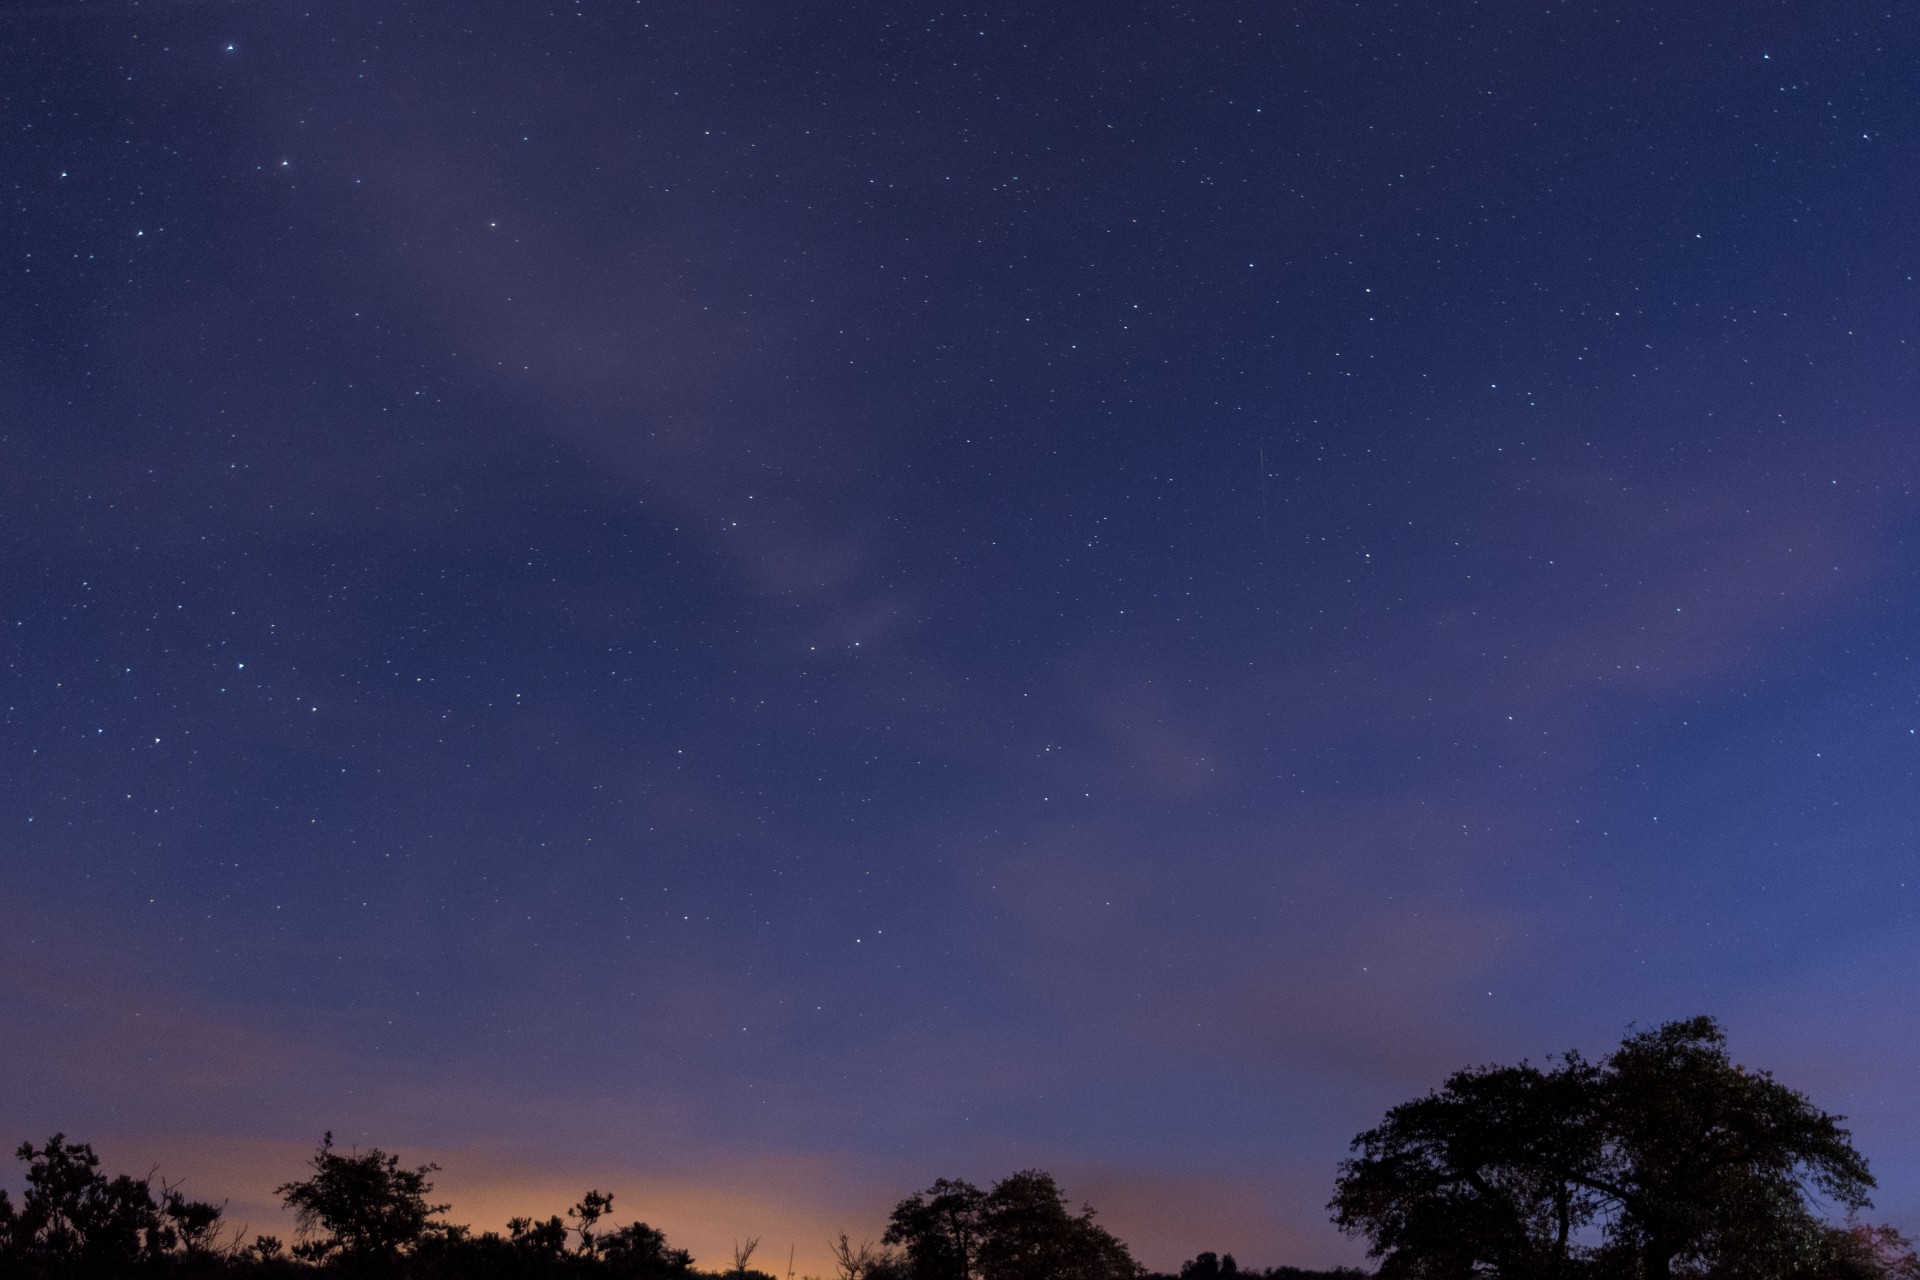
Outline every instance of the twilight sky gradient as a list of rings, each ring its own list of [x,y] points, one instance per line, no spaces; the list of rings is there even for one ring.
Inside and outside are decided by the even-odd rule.
[[[1048,1168],[1158,1267],[1213,1247],[1258,1264],[1357,1261],[1321,1209],[1349,1137],[1459,1065],[1614,1044],[1627,1026],[1706,1011],[1726,1021],[1736,1052],[1847,1115],[1883,1183],[1879,1216],[1920,1228],[1918,735],[1920,11],[1893,3],[1632,2],[883,4],[154,1],[16,4],[0,11],[0,711],[0,1144],[67,1130],[125,1169],[154,1162],[255,1222],[323,1130],[441,1163],[461,1221],[556,1212],[594,1182],[711,1263],[744,1233],[821,1270],[829,1231],[876,1234],[891,1202],[934,1178]]]

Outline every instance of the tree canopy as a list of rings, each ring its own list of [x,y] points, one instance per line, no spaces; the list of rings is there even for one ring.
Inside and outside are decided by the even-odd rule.
[[[66,1142],[65,1134],[55,1134],[40,1148],[25,1142],[15,1153],[27,1166],[25,1194],[17,1210],[5,1192],[0,1190],[0,1274],[120,1275],[138,1268],[204,1261],[213,1255],[221,1206],[187,1199],[178,1186],[156,1181],[155,1176],[105,1175],[91,1145]]]
[[[431,1164],[409,1169],[379,1148],[344,1155],[334,1149],[332,1132],[327,1132],[311,1161],[312,1176],[277,1187],[276,1193],[293,1212],[303,1237],[295,1254],[315,1261],[339,1254],[349,1259],[385,1258],[416,1245],[439,1225],[432,1220],[451,1206],[428,1204],[426,1197],[433,1187],[427,1176],[439,1168]]]
[[[1330,1210],[1344,1231],[1367,1238],[1384,1277],[1667,1280],[1676,1275],[1764,1280],[1814,1280],[1851,1274],[1871,1256],[1894,1266],[1900,1250],[1824,1219],[1822,1207],[1854,1213],[1867,1207],[1873,1179],[1840,1121],[1770,1075],[1732,1062],[1719,1024],[1702,1016],[1629,1034],[1617,1050],[1597,1065],[1571,1052],[1546,1065],[1490,1066],[1458,1071],[1437,1091],[1389,1110],[1382,1124],[1359,1135],[1339,1174]]]
[[[904,1255],[890,1264],[871,1263],[861,1275],[879,1277],[881,1265],[910,1280],[1131,1280],[1142,1273],[1126,1245],[1094,1221],[1094,1211],[1085,1205],[1075,1214],[1052,1176],[1036,1169],[1011,1174],[985,1193],[968,1182],[940,1179],[930,1188],[897,1203],[882,1242],[902,1247]]]

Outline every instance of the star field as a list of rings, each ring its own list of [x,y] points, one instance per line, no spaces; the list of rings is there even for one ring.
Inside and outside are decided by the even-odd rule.
[[[973,7],[421,3],[394,5],[56,4],[0,17],[0,1024],[11,1143],[65,1131],[128,1167],[159,1159],[256,1216],[322,1130],[440,1162],[460,1221],[598,1180],[710,1262],[734,1235],[875,1234],[887,1204],[933,1179],[1051,1168],[1153,1267],[1216,1248],[1262,1264],[1357,1262],[1321,1209],[1348,1138],[1458,1065],[1615,1044],[1626,1025],[1711,1012],[1749,1059],[1844,1114],[1881,1181],[1878,1217],[1920,1229],[1920,1119],[1913,1110],[1917,560],[1915,15],[1874,4],[1077,5]]]

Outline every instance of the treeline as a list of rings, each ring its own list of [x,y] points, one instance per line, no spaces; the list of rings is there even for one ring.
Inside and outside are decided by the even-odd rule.
[[[1454,1073],[1434,1092],[1390,1109],[1380,1124],[1358,1135],[1335,1180],[1329,1210],[1338,1227],[1364,1242],[1387,1280],[1920,1280],[1920,1257],[1894,1227],[1863,1220],[1875,1182],[1841,1121],[1767,1073],[1732,1062],[1719,1024],[1703,1016],[1628,1034],[1616,1051],[1593,1063],[1573,1051],[1537,1065],[1475,1067]],[[190,1199],[164,1178],[103,1175],[92,1150],[59,1137],[20,1149],[28,1190],[17,1208],[0,1192],[0,1280],[152,1275],[313,1278],[320,1272],[401,1280],[560,1280],[564,1278],[795,1280],[753,1268],[754,1241],[737,1247],[731,1269],[707,1273],[644,1221],[615,1226],[612,1195],[592,1189],[562,1215],[512,1219],[503,1233],[451,1225],[431,1200],[433,1165],[409,1167],[379,1149],[341,1153],[326,1136],[303,1177],[275,1189],[299,1227],[294,1243],[226,1231],[221,1207]],[[1028,1169],[984,1188],[947,1178],[896,1203],[879,1241],[834,1241],[836,1280],[1176,1280],[1148,1274],[1085,1205],[1075,1210],[1049,1174]],[[1242,1270],[1232,1257],[1203,1252],[1182,1267],[1178,1280],[1329,1280],[1361,1271]]]
[[[1194,1259],[1184,1264],[1176,1277],[1161,1273],[1147,1273],[1142,1280],[1256,1280],[1355,1280],[1368,1274],[1357,1269],[1309,1270],[1288,1266],[1282,1266],[1265,1269],[1241,1269],[1231,1253],[1222,1256],[1203,1251]]]
[[[220,1277],[235,1280],[314,1280],[327,1275],[393,1280],[790,1280],[755,1268],[756,1240],[736,1247],[730,1268],[703,1272],[658,1229],[638,1220],[616,1226],[613,1195],[594,1188],[561,1215],[511,1218],[504,1232],[472,1230],[443,1220],[450,1205],[432,1203],[434,1164],[410,1167],[382,1149],[342,1152],[327,1134],[310,1160],[307,1175],[274,1189],[297,1223],[292,1243],[267,1234],[244,1239],[219,1205],[187,1198],[180,1185],[157,1176],[106,1175],[91,1147],[56,1134],[43,1145],[23,1144],[16,1154],[26,1165],[26,1190],[18,1206],[0,1189],[0,1276],[10,1280],[117,1280],[121,1277]],[[896,1204],[881,1241],[855,1244],[843,1233],[833,1244],[836,1280],[1175,1280],[1143,1270],[1126,1245],[1097,1223],[1091,1207],[1074,1211],[1049,1173],[1030,1169],[985,1188],[946,1178]],[[1360,1271],[1247,1270],[1209,1251],[1182,1266],[1179,1280],[1331,1280],[1364,1275]]]

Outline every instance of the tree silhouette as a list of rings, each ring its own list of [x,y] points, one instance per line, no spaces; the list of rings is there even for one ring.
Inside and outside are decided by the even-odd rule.
[[[565,1222],[556,1214],[544,1220],[536,1220],[526,1217],[514,1217],[508,1223],[509,1238],[515,1244],[538,1253],[556,1257],[564,1253],[570,1232]]]
[[[941,1178],[925,1192],[915,1194],[899,1202],[893,1210],[882,1243],[902,1246],[913,1280],[973,1280],[982,1226],[982,1213],[985,1194],[968,1182]]]
[[[1034,1169],[1013,1174],[996,1185],[982,1203],[982,1237],[977,1257],[981,1280],[1129,1280],[1142,1272],[1125,1245],[1094,1221],[1094,1211],[1085,1205],[1077,1215],[1068,1209],[1065,1197],[1050,1174]]]
[[[433,1187],[426,1175],[439,1171],[436,1164],[403,1169],[397,1157],[375,1148],[345,1156],[335,1150],[330,1130],[311,1159],[312,1177],[278,1187],[275,1192],[294,1213],[302,1238],[294,1253],[313,1262],[338,1257],[352,1262],[384,1259],[414,1247],[435,1228],[446,1229],[431,1220],[451,1206],[428,1204],[426,1197]]]
[[[1091,1208],[1072,1213],[1054,1179],[1044,1171],[1030,1170],[1012,1174],[984,1193],[966,1181],[939,1180],[927,1191],[902,1200],[894,1210],[883,1243],[903,1246],[907,1273],[914,1280],[1130,1280],[1142,1272],[1125,1245],[1096,1223]]]
[[[890,1249],[876,1248],[870,1240],[862,1240],[858,1246],[853,1245],[847,1233],[842,1231],[830,1245],[834,1255],[837,1280],[891,1280],[906,1273],[904,1260]]]
[[[582,1197],[581,1201],[567,1211],[568,1217],[577,1223],[575,1229],[579,1236],[579,1253],[595,1257],[600,1251],[600,1242],[594,1233],[596,1225],[611,1209],[614,1197],[609,1193],[603,1193],[596,1189],[591,1189]]]
[[[759,1244],[759,1237],[748,1237],[744,1243],[736,1241],[733,1247],[733,1267],[723,1274],[731,1280],[775,1280],[770,1275],[749,1266],[752,1255],[756,1252]]]
[[[1166,1276],[1152,1272],[1141,1280],[1365,1280],[1367,1273],[1351,1268],[1342,1267],[1331,1270],[1309,1270],[1288,1266],[1265,1269],[1242,1268],[1231,1253],[1222,1255],[1206,1250],[1183,1264],[1177,1276]]]
[[[606,1263],[612,1274],[637,1280],[667,1280],[693,1275],[691,1255],[685,1250],[668,1247],[664,1233],[638,1221],[599,1238],[598,1256]]]
[[[154,1195],[155,1175],[106,1177],[90,1145],[66,1143],[64,1134],[56,1134],[40,1147],[25,1142],[17,1151],[17,1157],[28,1164],[25,1193],[18,1209],[0,1192],[0,1260],[19,1273],[120,1275],[142,1265],[152,1268],[205,1255],[212,1250],[222,1213],[220,1206],[187,1199],[178,1187],[162,1182],[160,1195]]]
[[[1438,1092],[1391,1109],[1382,1124],[1354,1139],[1355,1156],[1342,1164],[1330,1210],[1344,1231],[1368,1238],[1383,1277],[1509,1275],[1536,1277],[1622,1276],[1666,1280],[1681,1266],[1690,1274],[1785,1280],[1833,1274],[1843,1258],[1867,1256],[1848,1233],[1818,1219],[1809,1201],[1816,1194],[1851,1211],[1865,1207],[1873,1179],[1838,1121],[1765,1073],[1731,1063],[1720,1026],[1704,1016],[1632,1034],[1597,1067],[1570,1053],[1548,1067],[1488,1067],[1457,1072]]]
[[[1578,1173],[1599,1163],[1594,1068],[1570,1054],[1555,1071],[1543,1071],[1528,1064],[1456,1072],[1439,1092],[1392,1109],[1385,1123],[1354,1141],[1362,1157],[1344,1164],[1333,1207],[1342,1228],[1371,1236],[1376,1254],[1384,1256],[1383,1273],[1475,1275],[1478,1271],[1551,1277],[1566,1273],[1572,1261],[1574,1230],[1591,1219],[1599,1204],[1597,1194],[1577,1181]]]
[[[1829,1236],[1830,1249],[1823,1268],[1826,1280],[1920,1280],[1920,1257],[1916,1257],[1911,1242],[1890,1226],[1850,1223],[1847,1228]]]

